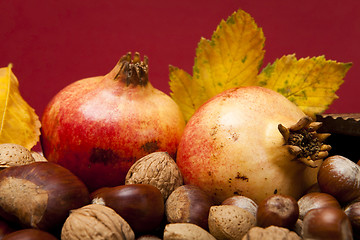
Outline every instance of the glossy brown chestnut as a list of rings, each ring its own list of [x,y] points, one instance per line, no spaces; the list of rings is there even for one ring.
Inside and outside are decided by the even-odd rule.
[[[275,194],[270,196],[263,200],[259,203],[256,217],[257,221],[257,225],[261,227],[268,227],[272,225],[280,227],[289,228],[293,227],[298,219],[299,213],[299,208],[296,199],[290,196],[278,194]]]
[[[344,211],[345,213],[348,217],[351,223],[354,235],[354,237],[356,236],[357,238],[355,239],[360,239],[360,202],[358,201],[351,203],[347,206],[345,207]]]
[[[256,214],[258,206],[255,201],[245,196],[235,195],[224,200],[221,204],[222,205],[233,205],[244,209],[248,211],[254,215],[256,218]]]
[[[336,155],[327,158],[323,162],[319,169],[317,178],[319,186],[322,192],[328,193],[333,196],[342,204],[346,204],[351,202],[360,196],[360,166],[348,159],[342,156]]]
[[[57,238],[49,233],[38,229],[23,229],[11,233],[7,235],[2,239],[4,240],[57,240]]]
[[[164,199],[159,189],[149,184],[130,184],[128,185],[122,185],[114,187],[101,188],[92,193],[91,194],[92,202],[103,204],[111,208],[126,220],[126,221],[135,232],[149,232],[154,230],[159,227],[164,217]]]
[[[160,240],[162,239],[154,235],[143,235],[138,237],[137,236],[136,240]]]
[[[317,182],[311,186],[306,190],[304,194],[315,192],[321,192],[320,188]]]
[[[336,198],[329,194],[325,193],[315,192],[310,193],[306,194],[298,200],[299,212],[299,218],[302,219],[309,210],[318,208],[327,207],[334,207],[340,209],[341,209],[340,203],[338,202]]]
[[[165,212],[168,222],[173,223],[192,223],[197,225],[207,230],[208,228],[208,219],[210,208],[214,203],[208,195],[202,190],[198,187],[193,185],[182,185],[173,191],[169,196],[166,202],[165,208]]]
[[[352,229],[351,224],[349,219],[343,210],[337,208],[329,207],[324,208],[312,209],[304,216],[302,232],[302,236],[304,239],[321,240],[325,239],[328,240],[353,240]]]
[[[8,234],[17,230],[17,228],[8,224],[7,222],[1,219],[0,220],[0,240],[2,240],[4,236]]]
[[[88,204],[90,200],[88,190],[82,181],[68,170],[61,166],[53,163],[45,162],[36,162],[27,165],[12,167],[0,171],[0,214],[6,221],[18,223],[27,228],[36,228],[47,231],[60,229],[68,215],[70,210],[78,208]]]

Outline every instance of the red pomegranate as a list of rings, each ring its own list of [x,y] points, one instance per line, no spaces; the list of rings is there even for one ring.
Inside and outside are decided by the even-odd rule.
[[[77,81],[64,88],[51,100],[46,108],[42,117],[42,129],[41,142],[44,155],[49,161],[57,163],[67,168],[83,180],[91,191],[106,186],[116,186],[124,183],[126,173],[132,164],[138,159],[152,152],[159,151],[166,151],[175,158],[177,149],[185,124],[184,118],[177,105],[169,96],[159,90],[154,88],[148,80],[148,58],[144,56],[144,61],[140,61],[140,56],[137,52],[133,56],[129,53],[123,56],[111,72],[104,76],[88,78]]]

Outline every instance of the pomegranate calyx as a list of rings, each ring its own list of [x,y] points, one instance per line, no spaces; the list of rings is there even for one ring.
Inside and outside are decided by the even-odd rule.
[[[128,52],[127,54],[121,57],[118,63],[118,65],[120,68],[114,78],[114,80],[119,80],[125,83],[127,87],[128,86],[131,85],[136,86],[140,85],[141,86],[146,86],[148,83],[148,60],[147,56],[144,56],[144,60],[142,61],[141,61],[139,52],[135,52],[133,58],[131,52]]]
[[[288,148],[290,154],[294,155],[294,160],[301,162],[310,167],[315,168],[319,165],[315,164],[317,160],[322,160],[328,156],[328,151],[331,150],[331,146],[323,143],[330,134],[324,133],[317,133],[316,131],[321,127],[322,123],[320,122],[314,122],[310,117],[306,116],[301,118],[297,123],[287,128],[281,124],[278,125],[278,128],[283,137]]]

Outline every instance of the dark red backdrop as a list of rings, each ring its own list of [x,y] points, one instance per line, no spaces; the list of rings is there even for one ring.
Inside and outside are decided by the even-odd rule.
[[[73,81],[87,77],[106,74],[114,65],[122,55],[129,51],[138,51],[143,55],[148,55],[150,62],[150,81],[156,87],[169,94],[168,77],[168,65],[171,64],[191,72],[197,44],[201,37],[210,38],[218,23],[240,8],[251,14],[259,26],[263,28],[266,39],[265,45],[266,53],[264,65],[286,54],[296,53],[297,58],[302,57],[324,55],[329,59],[345,62],[353,62],[353,66],[348,73],[343,84],[338,92],[339,98],[331,106],[327,112],[360,112],[359,84],[360,74],[360,0],[304,0],[300,1],[278,0],[210,0],[206,1],[186,0],[179,1],[159,0],[142,0],[132,1],[110,0],[34,0],[30,1],[16,0],[0,0],[0,67],[5,67],[11,62],[14,66],[13,70],[20,81],[22,96],[35,108],[40,117],[49,99],[61,89]]]

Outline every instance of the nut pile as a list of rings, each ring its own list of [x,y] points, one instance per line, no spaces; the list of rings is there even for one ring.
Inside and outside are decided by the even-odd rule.
[[[125,185],[101,188],[91,193],[87,191],[82,182],[68,170],[50,162],[35,162],[32,154],[17,146],[0,146],[0,157],[7,155],[12,159],[18,158],[29,159],[18,166],[10,166],[0,171],[0,213],[1,217],[0,226],[4,239],[18,239],[25,234],[33,239],[61,239],[65,240],[82,239],[99,239],[178,240],[182,239],[207,240],[240,239],[245,240],[268,239],[355,239],[359,236],[360,222],[360,166],[343,156],[331,156],[324,160],[319,170],[319,182],[299,199],[275,193],[271,196],[257,203],[245,196],[234,195],[217,205],[206,193],[196,186],[183,184],[181,175],[174,160],[165,152],[152,153],[137,161],[128,172]]]

